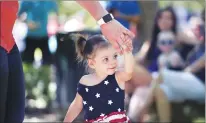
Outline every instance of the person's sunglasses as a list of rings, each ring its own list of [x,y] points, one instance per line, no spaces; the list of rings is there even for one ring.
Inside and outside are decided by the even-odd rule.
[[[174,43],[174,41],[172,40],[161,40],[157,43],[160,45],[173,45]]]

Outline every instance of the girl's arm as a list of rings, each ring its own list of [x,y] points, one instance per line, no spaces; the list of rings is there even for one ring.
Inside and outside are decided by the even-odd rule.
[[[82,105],[83,102],[82,97],[77,93],[75,98],[73,102],[71,104],[68,110],[64,120],[63,122],[73,122],[74,119],[78,116],[81,111],[83,107],[83,103]]]
[[[124,69],[119,71],[117,71],[116,76],[117,81],[120,82],[124,82],[129,81],[132,77],[134,70],[134,63],[135,65],[134,57],[132,53],[132,50],[128,51],[125,49],[127,49],[125,45],[122,45],[124,58]]]

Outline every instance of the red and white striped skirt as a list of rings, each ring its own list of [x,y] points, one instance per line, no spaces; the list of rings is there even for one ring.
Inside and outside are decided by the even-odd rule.
[[[93,120],[86,120],[87,123],[102,122],[110,122],[111,123],[111,122],[115,123],[119,122],[117,123],[121,123],[125,122],[130,123],[129,118],[127,117],[125,112],[113,112],[108,115],[102,116],[101,116]]]

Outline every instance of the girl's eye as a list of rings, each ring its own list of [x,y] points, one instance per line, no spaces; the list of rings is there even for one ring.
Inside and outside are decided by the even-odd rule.
[[[104,58],[103,61],[105,63],[106,63],[110,60],[108,58]]]
[[[114,59],[117,59],[118,55],[116,55],[118,54],[114,55]]]

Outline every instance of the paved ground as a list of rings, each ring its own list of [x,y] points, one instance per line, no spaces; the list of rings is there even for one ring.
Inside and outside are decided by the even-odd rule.
[[[24,122],[51,122],[58,121],[58,118],[56,114],[43,114],[45,115],[42,114],[41,116],[35,115],[37,116],[30,116],[26,115],[25,118]]]
[[[34,114],[30,115],[26,114],[24,121],[25,122],[61,122],[63,121],[64,115],[62,115],[55,113],[48,114],[42,113],[38,113],[40,114]],[[75,120],[77,121],[81,120],[83,116],[81,113],[80,116]]]

